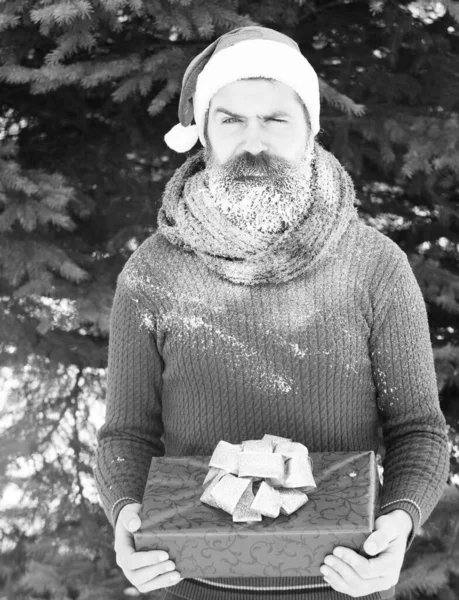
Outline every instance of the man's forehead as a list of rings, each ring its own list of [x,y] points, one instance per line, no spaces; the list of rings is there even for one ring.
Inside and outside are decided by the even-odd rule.
[[[295,107],[299,102],[293,89],[281,82],[262,79],[251,80],[242,80],[226,85],[217,92],[211,100],[210,111],[215,114],[225,112],[232,112],[240,114],[251,113],[255,111],[260,111],[271,114],[275,112],[278,113],[291,114]]]

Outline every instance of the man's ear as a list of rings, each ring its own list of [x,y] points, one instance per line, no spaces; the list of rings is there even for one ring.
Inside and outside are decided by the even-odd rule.
[[[204,136],[206,144],[206,148],[210,150],[211,145],[208,133],[208,126],[210,109],[211,102],[209,106],[209,107],[206,111],[204,121]]]

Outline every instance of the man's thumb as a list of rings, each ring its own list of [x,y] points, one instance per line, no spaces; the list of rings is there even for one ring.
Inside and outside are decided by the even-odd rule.
[[[134,532],[138,530],[141,525],[141,521],[135,509],[133,511],[133,506],[127,504],[120,512],[118,517],[122,525],[126,530],[130,532]]]
[[[390,542],[389,537],[387,533],[384,529],[380,529],[375,531],[368,537],[363,546],[364,551],[368,554],[374,556],[378,554],[387,548]]]

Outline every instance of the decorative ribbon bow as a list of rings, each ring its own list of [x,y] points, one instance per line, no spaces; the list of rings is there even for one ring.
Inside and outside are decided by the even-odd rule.
[[[231,444],[222,440],[217,445],[209,462],[210,469],[203,483],[205,490],[200,499],[204,503],[224,510],[233,516],[233,522],[262,521],[262,515],[274,518],[278,517],[280,512],[289,515],[306,503],[308,499],[307,495],[298,489],[292,488],[304,488],[313,489],[317,487],[314,480],[307,448],[302,444],[283,437],[266,434],[260,440],[245,440],[240,444]],[[252,488],[252,483],[259,488],[254,495]]]

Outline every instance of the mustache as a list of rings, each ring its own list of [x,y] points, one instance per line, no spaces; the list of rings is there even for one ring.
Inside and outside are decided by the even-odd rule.
[[[290,165],[287,161],[279,157],[273,156],[265,152],[260,153],[255,155],[248,152],[245,152],[231,159],[228,163],[224,165],[224,169],[226,176],[236,178],[242,176],[258,175],[270,177],[274,177],[282,175],[289,169]]]

